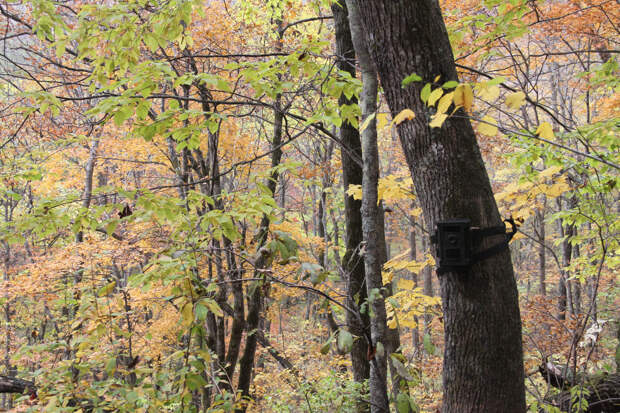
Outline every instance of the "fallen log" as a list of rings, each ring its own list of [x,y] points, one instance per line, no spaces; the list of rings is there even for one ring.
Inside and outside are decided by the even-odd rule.
[[[607,372],[590,376],[580,375],[573,377],[551,362],[546,361],[539,368],[540,373],[550,385],[561,390],[559,394],[550,397],[547,401],[564,412],[605,413],[620,413],[620,373],[607,373]],[[584,403],[579,401],[587,401],[587,409]]]
[[[36,393],[36,388],[33,382],[17,378],[3,375],[0,375],[0,393]]]

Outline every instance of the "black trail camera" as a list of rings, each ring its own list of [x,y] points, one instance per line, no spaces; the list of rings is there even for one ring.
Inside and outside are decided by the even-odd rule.
[[[436,254],[439,266],[437,270],[438,274],[449,271],[464,271],[476,262],[487,258],[499,252],[508,247],[508,243],[517,231],[517,227],[513,219],[504,220],[512,225],[512,232],[506,233],[505,225],[481,229],[477,227],[471,227],[471,221],[468,219],[455,219],[438,222],[436,226],[436,231],[431,237],[431,242],[436,245]],[[477,251],[483,237],[504,234],[506,240],[483,251]]]
[[[458,219],[438,223],[436,235],[437,239],[437,255],[440,260],[440,267],[450,266],[451,267],[466,267],[470,265],[471,256],[470,221],[466,219]]]

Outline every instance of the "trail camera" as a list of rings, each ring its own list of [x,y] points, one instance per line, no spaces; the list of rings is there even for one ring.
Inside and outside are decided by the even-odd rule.
[[[438,222],[436,226],[436,231],[431,237],[431,242],[436,245],[436,254],[439,266],[437,270],[438,274],[449,271],[464,271],[473,264],[478,261],[483,260],[496,254],[507,248],[510,240],[517,231],[517,225],[511,217],[510,219],[503,220],[512,225],[512,230],[507,234],[505,225],[481,229],[477,227],[471,227],[471,221],[468,219],[455,219]],[[483,238],[496,235],[504,235],[504,240],[482,251],[478,251]]]
[[[437,245],[437,255],[440,267],[466,267],[470,265],[471,255],[471,247],[470,220],[466,219],[456,219],[437,223],[437,230],[435,236],[436,240],[434,241]]]

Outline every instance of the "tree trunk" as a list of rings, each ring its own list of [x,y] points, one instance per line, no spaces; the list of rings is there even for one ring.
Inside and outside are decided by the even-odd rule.
[[[360,254],[363,238],[362,229],[361,202],[348,195],[346,191],[350,185],[361,185],[363,172],[361,165],[362,156],[360,139],[358,130],[348,122],[343,122],[340,131],[340,138],[343,146],[341,153],[343,176],[345,215],[345,240],[346,250],[342,260],[342,265],[346,284],[347,302],[349,308],[358,309],[367,297],[365,282],[365,274],[363,258]],[[370,367],[367,356],[368,352],[368,344],[365,338],[370,328],[368,314],[355,314],[346,311],[346,323],[351,334],[355,336],[351,352],[352,369],[354,380],[361,383],[369,379]],[[332,11],[334,16],[337,62],[338,69],[346,71],[354,78],[356,73],[354,64],[355,56],[348,19],[348,12],[345,2],[332,5]],[[358,103],[355,98],[347,99],[343,94],[339,100],[339,105]],[[367,403],[357,409],[367,411]]]
[[[567,309],[570,309],[569,300],[570,298],[568,280],[569,273],[567,268],[570,264],[572,257],[572,248],[567,239],[573,236],[574,226],[570,225],[564,226],[563,220],[559,220],[559,230],[561,238],[563,238],[562,245],[562,267],[558,287],[558,318],[562,320],[566,319],[566,313]],[[557,201],[560,210],[562,210],[562,202],[560,197]]]
[[[545,234],[544,211],[538,210],[535,217],[535,221],[538,225],[538,237],[540,242],[538,246],[539,268],[539,292],[542,296],[546,296],[546,255]]]
[[[389,402],[387,390],[387,318],[385,306],[385,296],[381,271],[385,256],[385,239],[380,236],[379,227],[382,223],[379,216],[378,197],[379,162],[376,131],[376,120],[372,119],[361,135],[363,168],[362,191],[362,228],[364,243],[364,258],[366,283],[371,312],[370,322],[372,343],[374,356],[371,360],[369,386],[372,413],[389,412]],[[362,122],[376,111],[378,85],[376,72],[373,67],[363,36],[361,23],[355,3],[348,2],[351,35],[360,67],[363,88],[359,98],[362,116]]]
[[[424,82],[431,82],[440,74],[442,82],[458,79],[451,48],[438,4],[435,0],[419,0],[415,2],[376,0],[358,1],[371,54],[378,70],[389,107],[394,117],[405,108],[413,109],[417,118],[402,122],[398,127],[401,142],[428,227],[433,229],[438,221],[451,218],[469,218],[474,226],[483,228],[503,225],[471,124],[462,108],[440,128],[430,129],[428,123],[431,112],[419,98]],[[476,264],[462,272],[448,272],[439,276],[444,314],[445,341],[443,381],[444,385],[443,412],[525,412],[525,400],[520,317],[517,290],[509,250],[505,250]],[[415,72],[425,80],[422,84],[416,83],[404,89],[401,84],[402,79]],[[483,241],[482,249],[498,243],[498,236]]]
[[[419,325],[419,320],[416,315],[413,320],[416,322],[416,326],[412,331],[412,345],[414,349],[414,353],[417,358],[421,353],[421,343]],[[410,231],[409,238],[409,243],[410,249],[409,260],[417,260],[416,237],[415,228],[416,227],[412,226]],[[411,272],[411,278],[414,282],[416,287],[419,287],[419,275],[415,272]]]
[[[431,297],[435,295],[433,287],[432,271],[430,266],[427,266],[422,270],[424,282],[423,291],[424,295]],[[431,337],[431,332],[430,328],[433,317],[428,311],[424,316],[424,335],[429,335],[429,340]],[[426,254],[429,249],[428,237],[422,236],[422,244],[423,254]]]
[[[263,306],[262,282],[255,282],[248,289],[248,304],[245,348],[239,363],[239,370],[238,389],[245,398],[249,398],[249,392],[252,376],[258,336],[261,331],[259,326],[261,310]],[[271,144],[272,151],[271,160],[271,173],[265,184],[274,197],[279,176],[279,172],[275,169],[280,163],[282,155],[281,147],[284,115],[281,108],[282,96],[277,94],[274,104],[274,121],[273,138]],[[254,264],[255,271],[253,276],[257,278],[263,276],[262,271],[270,264],[269,254],[262,253],[262,248],[266,243],[268,235],[270,220],[267,215],[263,215],[260,224],[257,237],[257,246],[258,256]],[[245,413],[246,405],[237,409],[237,412]],[[282,32],[278,31],[281,39]]]

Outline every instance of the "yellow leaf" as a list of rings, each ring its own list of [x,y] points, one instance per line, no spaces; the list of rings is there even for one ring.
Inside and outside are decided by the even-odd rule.
[[[193,314],[193,305],[190,301],[183,306],[183,307],[181,311],[181,324],[185,326],[187,326],[191,325],[194,319]]]
[[[419,207],[418,207],[411,210],[410,213],[411,216],[416,218],[420,216],[422,213],[423,212],[421,208]]]
[[[377,129],[380,130],[386,127],[388,123],[389,120],[387,115],[383,113],[381,113],[377,115]]]
[[[405,279],[400,279],[398,282],[398,288],[402,290],[411,290],[414,288],[415,284],[413,280]]]
[[[428,101],[427,103],[429,107],[434,105],[437,100],[443,95],[443,90],[442,88],[438,88],[434,90],[433,90],[429,96]]]
[[[417,322],[416,324],[415,320],[407,318],[402,318],[400,321],[400,325],[405,327],[408,328],[414,328],[417,326]]]
[[[214,313],[217,317],[221,317],[223,316],[223,312],[220,307],[217,303],[216,301],[208,299],[203,302],[206,304],[210,311]]]
[[[481,134],[489,136],[493,136],[497,135],[498,131],[497,124],[494,118],[493,118],[489,116],[484,116],[486,117],[483,117],[481,122],[478,127],[478,130]]]
[[[360,126],[359,131],[360,132],[362,132],[369,126],[373,119],[375,119],[376,115],[376,114],[374,111],[372,114],[366,117]]]
[[[436,114],[432,116],[432,119],[429,125],[433,128],[437,128],[442,126],[445,121],[448,117],[448,115],[443,113],[436,113]]]
[[[392,121],[391,126],[396,125],[398,125],[406,120],[409,120],[415,118],[415,113],[410,109],[403,109]]]
[[[382,277],[383,285],[385,285],[391,283],[394,275],[392,271],[382,271]]]
[[[472,107],[473,101],[473,92],[469,84],[461,84],[457,86],[454,92],[454,96],[453,100],[455,105],[463,107],[466,111],[470,111]]]
[[[362,198],[362,189],[361,185],[359,185],[351,184],[347,190],[347,195],[352,196],[353,198],[357,200],[361,200]]]
[[[559,172],[562,170],[562,166],[552,166],[540,172],[539,175],[540,178],[545,178],[550,177]]]
[[[437,113],[446,113],[448,109],[452,103],[454,95],[454,92],[450,92],[441,97],[438,104],[437,109]]]
[[[561,181],[559,182],[554,184],[549,187],[545,192],[545,193],[548,197],[555,198],[559,196],[565,192],[569,191],[572,188],[565,181]]]
[[[441,76],[442,75],[437,75],[434,80],[434,83],[436,83],[440,80]]]
[[[433,266],[437,263],[436,262],[432,254],[428,253],[426,255],[426,261],[428,265]]]
[[[541,137],[542,138],[549,140],[553,140],[554,138],[554,134],[552,126],[547,122],[544,122],[540,124],[535,133]]]
[[[506,105],[510,108],[516,110],[518,109],[524,104],[525,100],[525,93],[521,91],[510,94],[506,98]]]
[[[481,98],[488,101],[492,101],[498,98],[500,93],[499,87],[496,85],[490,85],[486,82],[478,84],[478,91]]]

